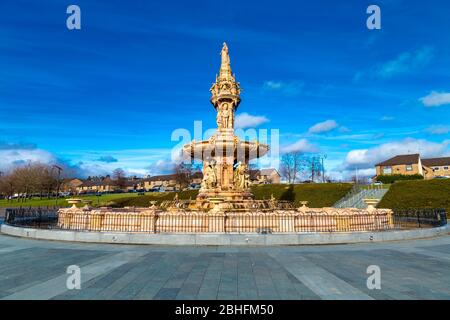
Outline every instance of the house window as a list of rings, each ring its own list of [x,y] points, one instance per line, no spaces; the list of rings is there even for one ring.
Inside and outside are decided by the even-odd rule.
[[[413,166],[410,164],[408,165],[406,165],[406,171],[412,171],[413,170]]]
[[[449,170],[449,168],[450,167],[446,166],[445,165],[444,170]]]
[[[387,166],[383,168],[383,173],[386,174],[391,174],[392,172],[392,167],[388,166]]]
[[[440,167],[435,167],[434,166],[433,171],[439,171]]]

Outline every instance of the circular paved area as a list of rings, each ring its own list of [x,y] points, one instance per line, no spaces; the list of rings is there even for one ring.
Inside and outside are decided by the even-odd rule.
[[[0,299],[7,299],[450,299],[450,236],[421,240],[383,243],[317,246],[243,247],[179,247],[90,244],[44,241],[16,238],[0,234]],[[68,290],[66,286],[66,268],[72,264],[81,267],[81,290]],[[366,272],[369,265],[378,265],[381,272],[381,289],[368,290],[366,282],[369,276]]]

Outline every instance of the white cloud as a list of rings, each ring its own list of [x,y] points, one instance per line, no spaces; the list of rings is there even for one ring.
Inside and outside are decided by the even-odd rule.
[[[448,134],[450,131],[450,126],[438,125],[433,125],[424,130],[430,134],[437,135]]]
[[[283,83],[278,81],[266,81],[263,86],[265,87],[263,88],[274,90],[280,89],[283,85]]]
[[[397,155],[419,153],[423,157],[437,157],[449,154],[448,146],[450,145],[449,141],[444,141],[440,143],[433,142],[421,139],[406,138],[402,140],[386,143],[372,148],[352,150],[347,154],[343,164],[343,169],[361,168],[361,169],[373,167],[377,163],[388,159]]]
[[[396,75],[401,74],[408,73],[412,71],[425,66],[429,64],[432,59],[434,55],[434,48],[427,46],[425,46],[413,52],[404,52],[399,55],[394,59],[383,64],[378,67],[376,71],[377,75],[383,78],[389,78]]]
[[[271,80],[269,81],[265,81],[263,85],[263,90],[268,91],[277,91],[282,93],[286,95],[294,95],[298,94],[302,92],[304,86],[304,82],[300,81],[289,81],[291,82],[275,81]]]
[[[280,148],[281,153],[297,152],[304,153],[314,153],[319,151],[318,147],[313,144],[311,144],[308,140],[304,139],[301,139],[296,142],[284,146]]]
[[[0,149],[0,170],[5,171],[10,169],[17,165],[24,164],[29,162],[52,163],[56,162],[54,155],[47,151],[39,149]]]
[[[343,126],[342,126],[340,127],[339,128],[339,132],[344,133],[348,133],[352,131],[347,127]]]
[[[326,120],[326,121],[318,123],[309,128],[308,132],[311,133],[315,134],[327,132],[333,130],[339,126],[335,120]]]
[[[391,121],[395,119],[395,117],[391,116],[384,116],[379,119],[382,121]]]
[[[121,168],[125,171],[127,175],[134,175],[143,176],[148,174],[152,175],[172,173],[175,165],[182,161],[180,149],[133,149],[98,151],[81,150],[68,152],[63,155],[68,160],[63,160],[49,151],[36,148],[34,145],[16,144],[6,144],[0,142],[0,171],[6,172],[18,165],[36,162],[47,164],[53,164],[58,163],[64,167],[64,172],[82,177],[111,174],[115,168]],[[102,153],[117,156],[112,162],[109,158],[103,159]],[[78,159],[78,162],[70,161],[72,159]]]
[[[241,113],[236,116],[235,121],[235,127],[238,128],[242,129],[249,128],[253,128],[258,126],[269,121],[265,116],[257,116],[251,115],[247,113]]]
[[[426,96],[419,99],[423,104],[424,106],[429,107],[435,107],[443,105],[450,104],[450,93],[448,92],[440,92],[432,91],[431,93]]]
[[[121,168],[125,171],[127,175],[136,175],[141,176],[149,174],[151,175],[171,173],[174,165],[174,159],[179,159],[179,149],[159,148],[152,149],[148,148],[146,149],[133,149],[111,150],[94,151],[88,150],[78,150],[65,153],[65,156],[71,159],[79,159],[80,162],[77,164],[83,176],[94,175],[102,175],[111,174],[115,168]],[[99,156],[103,154],[112,154],[117,158],[117,162],[98,162]],[[172,160],[172,150],[174,153],[174,157]]]
[[[146,168],[151,174],[155,174],[172,173],[176,165],[177,164],[169,160],[165,160],[161,159],[156,161]]]

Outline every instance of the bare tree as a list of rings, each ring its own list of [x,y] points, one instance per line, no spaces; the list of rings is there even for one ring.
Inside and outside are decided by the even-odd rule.
[[[121,189],[122,189],[126,187],[126,177],[124,169],[118,168],[113,171],[113,179],[114,179],[117,186]]]
[[[302,169],[302,156],[300,152],[290,152],[284,154],[281,159],[281,163],[280,172],[283,177],[290,183],[295,183]]]
[[[0,193],[7,195],[8,198],[12,197],[16,192],[18,195],[18,201],[25,201],[29,198],[38,195],[41,199],[45,193],[49,197],[57,188],[58,182],[56,174],[50,165],[44,164],[37,162],[31,162],[23,166],[18,166],[13,169],[7,174],[2,177],[0,184]]]
[[[322,165],[319,157],[315,156],[311,156],[313,157],[310,157],[308,162],[311,180],[313,182],[314,182],[319,178],[322,176]]]
[[[191,164],[181,163],[177,165],[176,165],[174,169],[175,178],[176,182],[180,187],[180,189],[184,189],[185,187],[189,186],[193,172],[193,167]]]
[[[4,173],[0,178],[0,194],[1,194],[7,197],[8,200],[10,200],[14,193],[15,187],[14,181],[10,173]]]

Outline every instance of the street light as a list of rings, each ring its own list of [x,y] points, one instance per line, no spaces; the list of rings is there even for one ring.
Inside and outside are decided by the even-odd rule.
[[[321,159],[322,163],[322,182],[325,183],[325,174],[324,159],[328,158],[327,157],[326,153],[325,155],[323,155]]]

